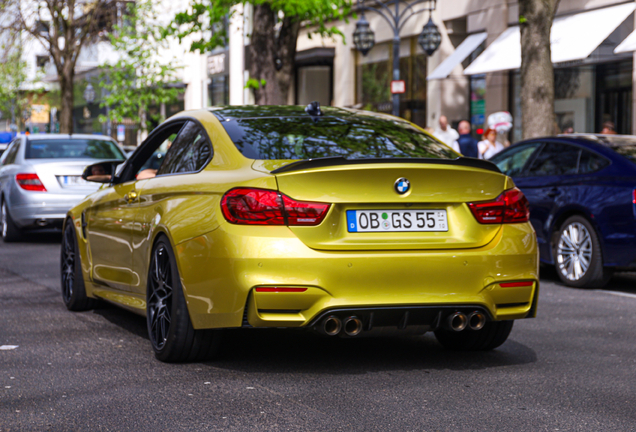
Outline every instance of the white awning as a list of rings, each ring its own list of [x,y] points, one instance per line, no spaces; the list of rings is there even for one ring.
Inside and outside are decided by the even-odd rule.
[[[627,3],[620,5],[576,14],[555,19],[551,29],[551,51],[553,63],[558,63],[585,59],[606,39],[613,33],[616,29],[636,8],[636,3]],[[521,65],[521,54],[520,33],[519,26],[506,29],[465,71],[466,76],[498,71],[518,69]]]
[[[470,35],[457,47],[453,53],[449,56],[440,64],[437,67],[427,78],[427,80],[447,78],[455,67],[462,62],[480,46],[487,39],[487,32],[475,34]]]
[[[628,35],[626,39],[617,46],[613,52],[616,54],[636,51],[636,31],[635,31]]]

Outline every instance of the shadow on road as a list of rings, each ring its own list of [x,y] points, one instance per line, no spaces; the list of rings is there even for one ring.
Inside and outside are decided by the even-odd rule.
[[[46,230],[44,231],[37,231],[25,232],[20,242],[25,243],[46,243],[44,244],[56,243],[61,244],[62,238],[62,230]]]
[[[514,341],[514,329],[509,340],[497,350],[486,352],[454,352],[443,349],[436,341],[431,332],[424,336],[384,337],[346,339],[335,337],[327,338],[306,330],[274,329],[232,329],[224,331],[221,354],[217,360],[206,363],[214,367],[251,373],[258,372],[280,373],[287,372],[338,374],[361,374],[373,371],[420,370],[475,370],[532,363],[538,360],[535,352],[527,346]],[[118,327],[147,341],[146,323],[144,318],[110,305],[105,305],[93,311]]]

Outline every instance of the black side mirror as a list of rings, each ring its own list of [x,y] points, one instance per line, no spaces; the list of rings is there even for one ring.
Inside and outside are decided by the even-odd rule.
[[[82,174],[82,179],[92,182],[101,183],[110,183],[113,181],[117,166],[125,162],[121,160],[112,160],[108,161],[104,161],[87,166]]]

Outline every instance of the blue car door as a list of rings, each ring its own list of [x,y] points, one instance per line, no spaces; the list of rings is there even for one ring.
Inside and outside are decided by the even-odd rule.
[[[576,193],[575,189],[578,182],[577,174],[578,162],[581,151],[579,147],[556,142],[546,142],[535,157],[531,160],[522,176],[513,178],[516,184],[524,193],[530,204],[530,220],[537,234],[542,262],[552,262],[552,253],[550,249],[552,225],[558,209],[572,200],[572,194]]]

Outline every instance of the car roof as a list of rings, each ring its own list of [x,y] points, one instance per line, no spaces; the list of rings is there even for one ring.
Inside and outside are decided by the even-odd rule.
[[[27,136],[28,141],[32,141],[46,139],[48,140],[53,139],[88,139],[103,140],[114,141],[111,137],[102,135],[90,134],[65,134],[45,133],[41,134],[39,133],[37,134],[31,134]]]
[[[305,106],[291,105],[248,105],[244,106],[234,106],[212,107],[207,110],[212,113],[221,121],[225,120],[270,117],[309,117],[309,115],[305,110]],[[361,117],[372,117],[380,119],[404,122],[406,120],[387,114],[348,108],[321,106],[322,117],[350,118]]]

